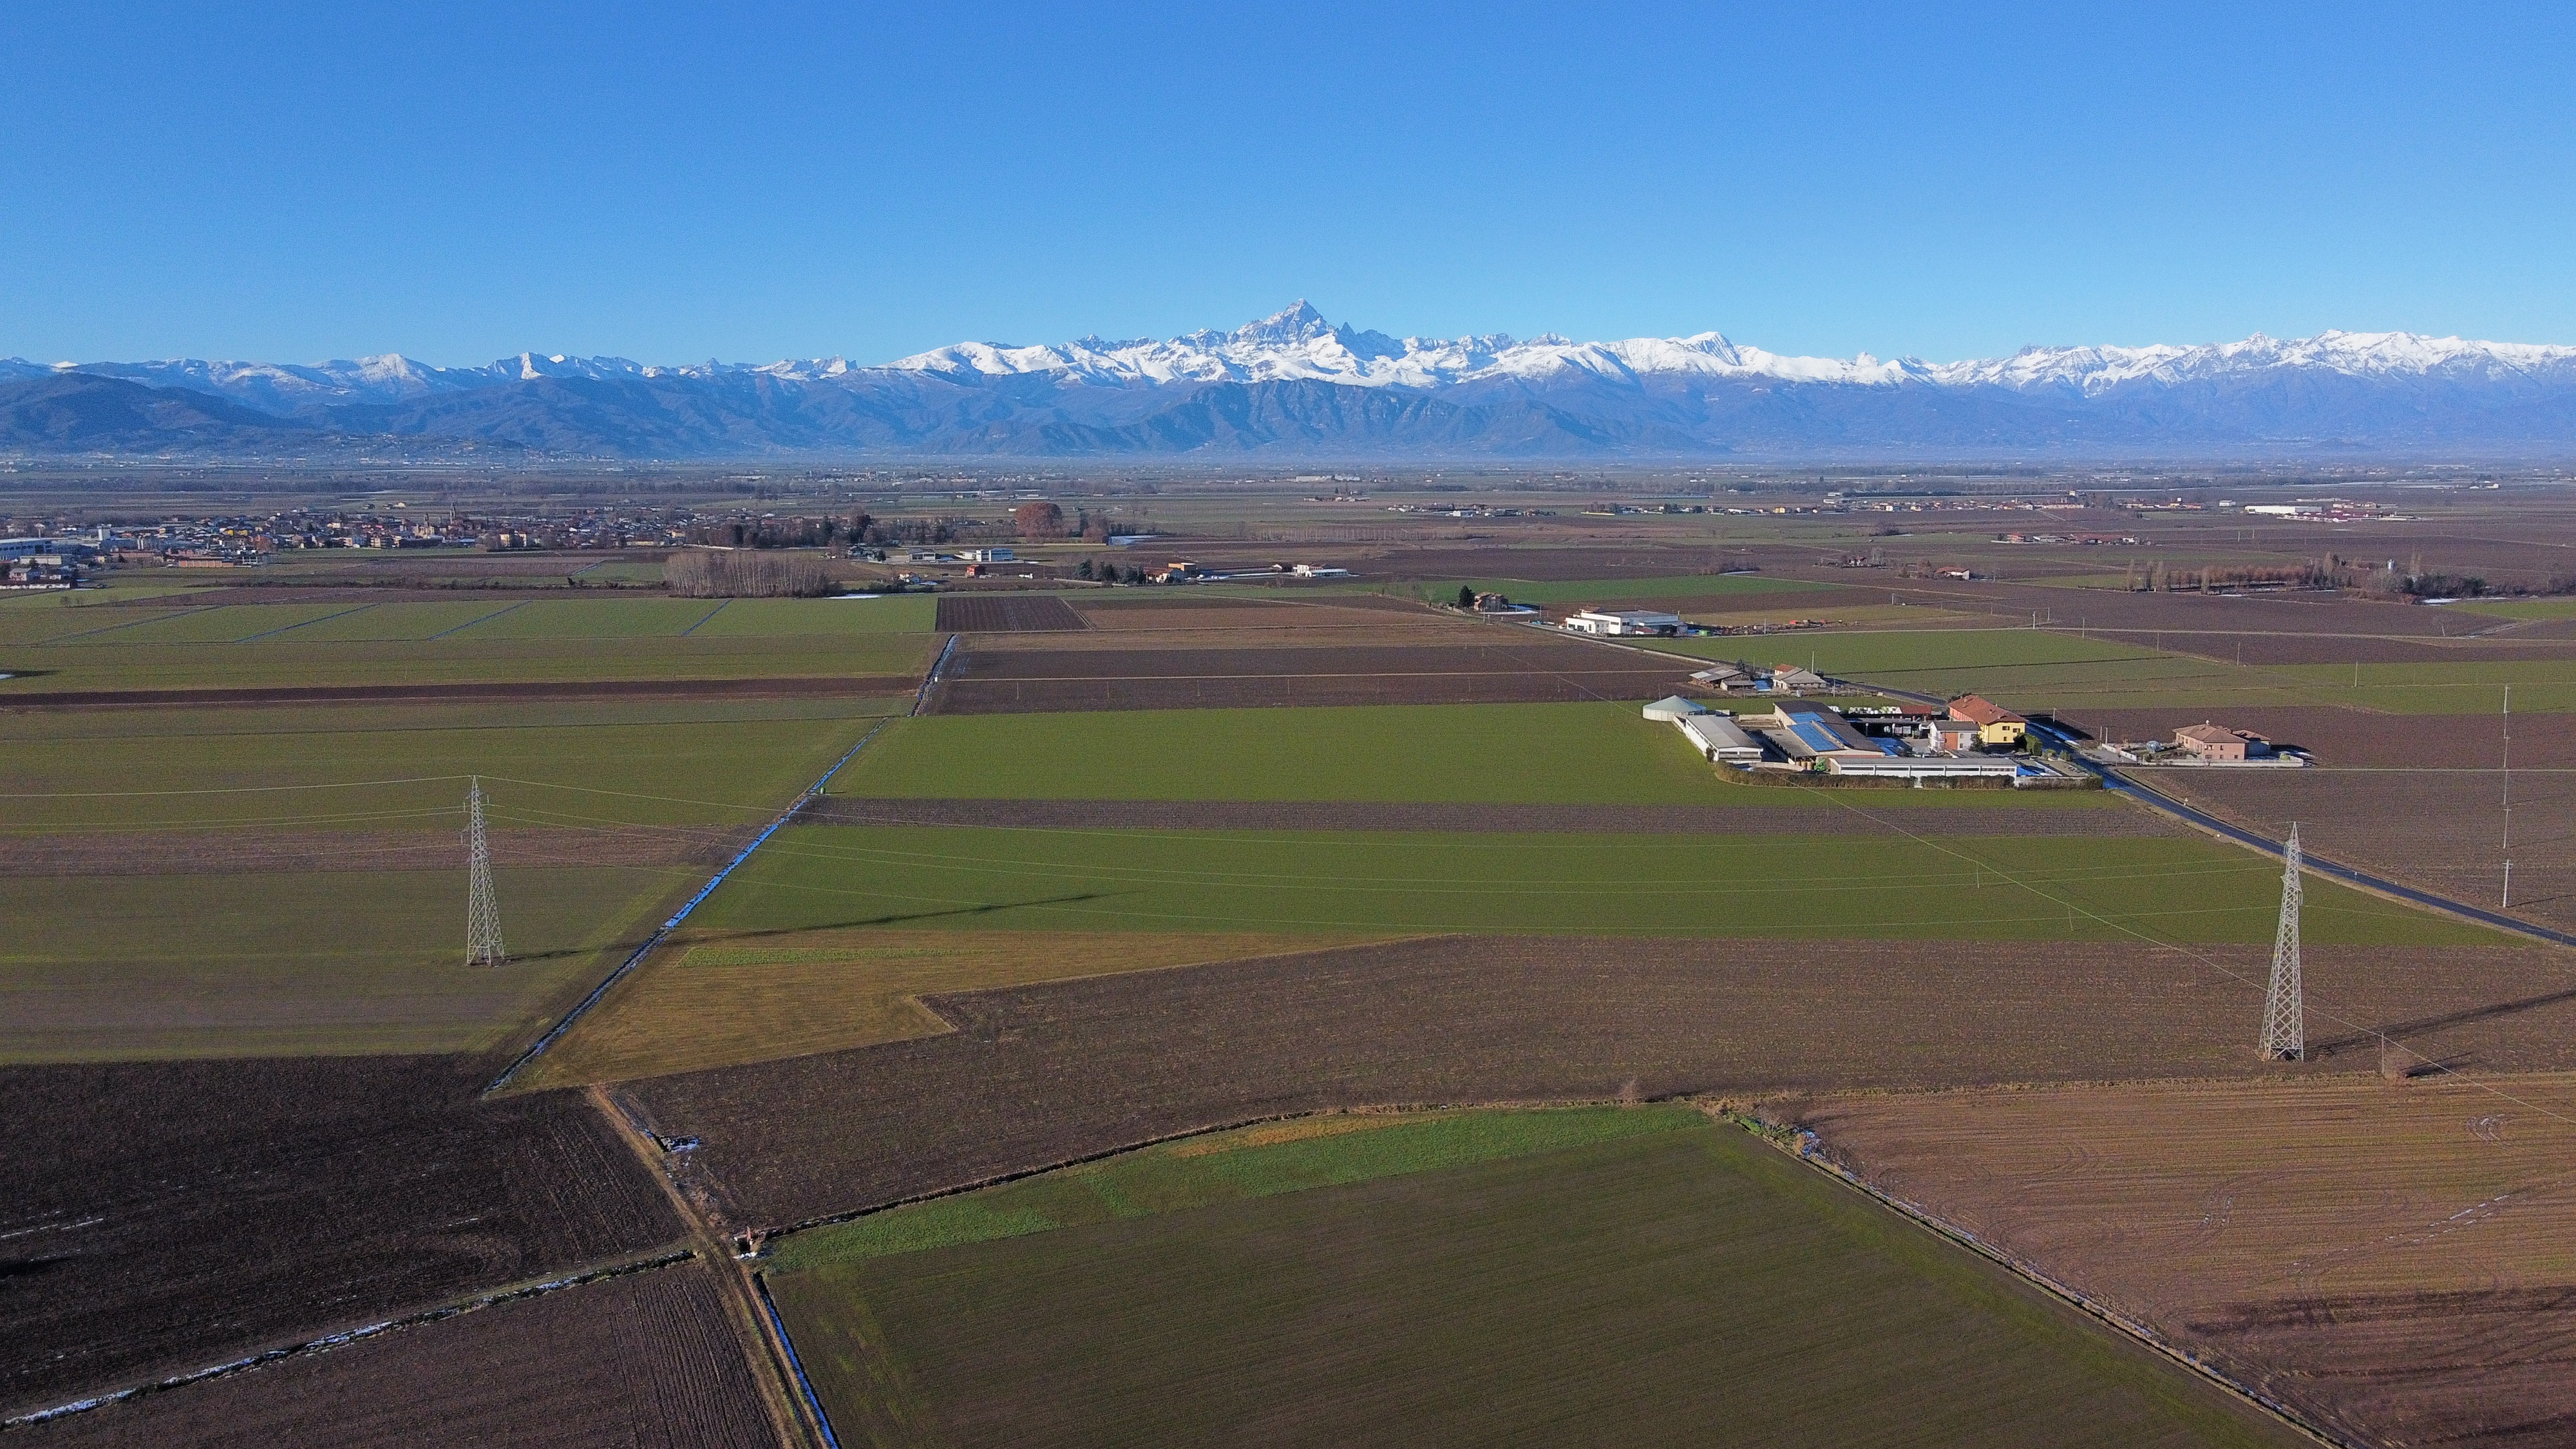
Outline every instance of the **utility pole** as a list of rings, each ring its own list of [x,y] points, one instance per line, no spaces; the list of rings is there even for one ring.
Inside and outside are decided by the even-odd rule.
[[[2285,844],[2285,864],[2280,912],[2265,1014],[2257,1052],[2266,1060],[2295,1061],[2304,1059],[2304,1031],[2300,949],[2300,916],[2302,900],[2302,855],[2297,825],[2294,821]]]
[[[2503,888],[2500,909],[2510,909],[2510,876],[2512,863],[2509,857],[2504,863]]]
[[[2508,683],[2503,690],[2503,736],[2501,770],[2503,786],[2503,848],[2510,850],[2510,687]]]
[[[477,777],[471,781],[466,805],[467,815],[466,841],[469,857],[469,889],[466,964],[499,967],[506,962],[496,895],[493,887],[484,812],[484,801]]]

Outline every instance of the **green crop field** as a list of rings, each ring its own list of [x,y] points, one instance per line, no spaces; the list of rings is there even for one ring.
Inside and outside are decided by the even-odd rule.
[[[2176,1368],[1737,1131],[1676,1108],[1471,1114],[1337,1130],[1368,1119],[1315,1119],[1179,1145],[787,1239],[767,1279],[843,1443],[964,1445],[1296,1442],[1366,1444],[1506,1442],[2187,1446],[2303,1443]]]
[[[86,832],[215,825],[311,829],[453,828],[467,775],[484,776],[500,823],[620,826],[763,823],[882,717],[906,701],[780,700],[457,705],[453,704],[71,711],[0,716],[0,835],[45,831]]]
[[[2267,941],[2275,928],[2279,870],[2258,856],[2215,843],[2169,837],[1921,840],[1896,835],[1819,837],[1263,832],[796,826],[782,832],[701,909],[694,926],[711,935],[873,926],[1062,930],[1624,933],[1720,936],[2098,940]],[[2489,932],[2317,881],[2307,895],[2308,940],[2352,944],[2480,944],[2496,940]]]
[[[2470,612],[2511,619],[2553,619],[2576,618],[2576,595],[2523,599],[2485,599],[2469,600],[2449,607]]]
[[[478,683],[893,676],[921,673],[935,647],[929,598],[781,600],[693,600],[601,594],[558,598],[369,602],[354,592],[348,602],[119,607],[103,602],[63,603],[61,595],[0,611],[0,672],[20,676],[0,684],[0,693],[87,689],[139,690],[196,687],[295,687],[403,683]],[[112,600],[136,595],[105,590]]]
[[[930,662],[938,636],[902,633],[817,635],[645,637],[611,640],[588,636],[480,638],[457,634],[434,640],[307,641],[294,632],[243,644],[123,643],[121,631],[49,644],[0,644],[0,672],[19,676],[0,683],[0,705],[18,692],[414,684],[869,677],[918,676]]]
[[[2230,707],[2354,702],[2349,666],[2242,666],[2057,630],[2000,628],[1996,629],[1800,633],[1780,638],[1730,637],[1655,641],[1658,650],[1717,660],[1808,666],[1833,677],[1939,697],[1975,692],[2024,711],[2075,711],[2083,708]],[[2421,665],[2378,666],[2404,678],[2369,693],[2371,665],[2363,670],[2368,706],[2402,712],[2445,712]],[[2568,666],[2535,662],[2492,666],[2442,665],[2433,669],[2489,681],[2513,678],[2513,669],[2564,681]],[[2534,708],[2568,708],[2555,687],[2535,696]]]
[[[450,870],[366,870],[361,850],[343,871],[0,878],[0,911],[12,925],[0,946],[0,1062],[277,1054],[481,1051],[523,1036],[611,968],[625,941],[708,873],[702,868],[502,868],[495,873],[512,962],[494,971],[463,964],[463,860]]]
[[[1750,787],[1723,779],[1671,726],[1645,721],[1634,703],[1564,703],[1183,710],[918,717],[893,723],[835,783],[835,794],[919,798],[1431,802],[1436,803],[1753,804],[1834,806],[1815,792]],[[1890,791],[1870,793],[1870,807],[2102,808],[2116,804],[2087,793]]]
[[[2503,708],[2506,685],[2511,687],[2511,706],[2516,713],[2576,712],[2576,658],[2388,664],[2282,666],[2275,671],[2307,682],[2317,702],[2338,702],[2391,713],[2491,713]]]
[[[935,622],[936,599],[927,593],[870,598],[818,599],[736,599],[696,629],[699,637],[811,636],[816,635],[913,633],[930,632]]]

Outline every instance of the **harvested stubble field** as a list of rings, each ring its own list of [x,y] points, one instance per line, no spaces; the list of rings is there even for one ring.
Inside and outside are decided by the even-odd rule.
[[[2503,844],[2503,781],[2496,770],[2382,769],[2229,770],[2174,767],[2138,771],[2139,779],[2220,817],[2279,839],[2297,822],[2306,848],[2318,855],[2462,900],[2490,906],[2502,898],[2504,860],[2513,860],[2513,913],[2565,929],[2576,925],[2576,769],[2514,771],[2511,849]]]
[[[700,929],[774,931],[927,923],[1041,930],[1333,931],[1375,934],[1481,931],[1985,940],[2018,939],[2269,942],[2275,925],[2278,871],[2256,854],[2189,835],[1934,840],[1897,830],[1875,836],[1336,833],[826,826],[793,825],[779,833],[700,909]],[[2308,887],[2307,939],[2344,944],[2481,944],[2497,939],[2488,931],[2321,881]]]
[[[959,714],[1046,711],[1344,705],[1383,703],[1464,703],[1646,698],[1673,691],[1689,671],[1681,662],[1573,645],[1540,637],[1495,640],[1489,642],[1272,647],[1113,649],[1042,649],[972,646],[958,654],[936,702],[936,713]]]
[[[677,942],[625,980],[519,1080],[526,1087],[628,1080],[943,1034],[952,1028],[921,1001],[926,995],[1295,953],[1348,943],[1338,936],[1146,933],[1059,933],[879,930],[730,936]]]
[[[708,1267],[690,1261],[502,1303],[239,1374],[149,1395],[20,1431],[27,1444],[68,1448],[149,1443],[265,1449],[284,1444],[330,1449],[424,1442],[607,1449],[769,1449],[778,1442]]]
[[[1290,598],[1253,598],[1214,596],[1195,590],[1177,598],[1160,598],[1119,595],[1081,597],[1068,601],[1093,629],[1123,633],[1196,631],[1211,632],[1250,631],[1256,632],[1345,633],[1354,631],[1404,637],[1428,631],[1461,631],[1471,626],[1467,621],[1427,609],[1414,600],[1342,595],[1319,595]]]
[[[313,689],[405,685],[631,683],[920,677],[937,642],[927,629],[926,600],[679,600],[606,596],[486,601],[203,605],[175,610],[75,605],[0,611],[0,669],[21,676],[0,683],[0,707],[18,695],[197,689]]]
[[[89,876],[179,876],[196,874],[355,873],[460,869],[466,857],[460,838],[445,830],[333,831],[248,827],[229,830],[100,831],[0,836],[0,877]],[[489,839],[496,868],[717,866],[730,859],[751,836],[745,828],[661,827],[620,830],[544,826],[490,831]]]
[[[579,1096],[553,1093],[479,1104],[472,1099],[488,1064],[455,1058],[402,1058],[0,1068],[0,1098],[10,1102],[11,1193],[0,1211],[9,1311],[0,1315],[0,1416],[24,1413],[433,1306],[454,1297],[641,1251],[678,1239],[683,1229],[630,1150]]]
[[[1454,599],[1461,587],[1504,593],[1516,603],[1578,605],[1595,603],[1615,607],[1640,605],[1656,600],[1672,600],[1712,607],[1753,596],[1787,594],[1822,596],[1798,604],[1814,610],[1834,596],[1827,586],[1800,580],[1775,578],[1758,575],[1705,573],[1663,576],[1586,579],[1536,579],[1485,574],[1421,584],[1420,593],[1441,603]]]
[[[777,1289],[841,1433],[883,1444],[1699,1442],[1721,1424],[1729,1442],[1832,1445],[1934,1440],[2002,1445],[2288,1445],[2292,1436],[1978,1262],[1695,1112],[1649,1107],[1629,1111],[1469,1114],[1294,1141],[1200,1141],[993,1193],[1075,1212],[1055,1230],[934,1250],[832,1259],[776,1276]],[[1079,1211],[1086,1185],[1111,1198],[1107,1213]]]
[[[1773,805],[1605,805],[1174,801],[1144,803],[1120,800],[885,799],[843,796],[823,799],[798,814],[800,824],[952,826],[1063,830],[1156,829],[1236,831],[1431,832],[1470,835],[1506,833],[1801,835],[1880,835],[1894,833],[1897,823],[1859,799],[1848,808],[1820,808],[1812,801]],[[2173,836],[2186,828],[2142,809],[2037,809],[2026,810],[1959,810],[1946,813],[1934,827],[1944,836]],[[1918,827],[1922,821],[1907,813],[1897,820]]]
[[[942,632],[983,632],[987,633],[1080,631],[1091,627],[1085,617],[1061,598],[1049,595],[967,594],[942,596],[936,600],[935,627]]]
[[[10,832],[228,826],[286,829],[458,830],[468,775],[483,777],[491,808],[508,824],[631,827],[763,824],[881,719],[838,701],[638,701],[621,703],[345,705],[227,709],[109,710],[0,716],[0,795]]]
[[[1819,1131],[1828,1150],[1874,1183],[2131,1315],[2362,1444],[2562,1444],[2576,1428],[2576,1256],[2567,1246],[2576,1226],[2576,1080],[2553,1076],[2448,1079],[1993,1091],[1831,1098],[1770,1109]]]
[[[0,877],[0,913],[14,924],[0,951],[0,1061],[72,1061],[256,1054],[489,1051],[555,1014],[599,978],[708,873],[700,866],[504,867],[495,871],[512,960],[500,969],[467,966],[463,959],[464,868],[395,871],[370,862],[365,874],[197,869],[150,875],[98,874]]]
[[[1737,550],[1705,543],[1681,545],[1641,541],[1609,544],[1572,542],[1470,547],[1433,545],[1381,548],[1363,572],[1411,580],[1448,581],[1453,596],[1457,581],[1490,578],[1593,586],[1615,579],[1717,578],[1719,570],[1739,566]]]
[[[1454,937],[930,998],[927,1004],[957,1029],[947,1035],[639,1082],[630,1088],[666,1134],[701,1137],[695,1158],[741,1223],[782,1225],[945,1191],[1178,1133],[1284,1114],[1375,1104],[1612,1099],[1631,1081],[1645,1095],[1961,1085],[1979,1083],[2376,1072],[2376,1053],[2318,1030],[2320,1061],[2287,1070],[2254,1061],[2263,949],[2205,951],[2244,981],[2175,953],[2139,947],[1993,944],[1966,953],[1906,943]],[[2575,1065],[2576,1006],[2557,955],[2536,950],[2310,949],[2306,966],[2315,1009],[2373,1025],[2452,1018],[2409,1033],[2423,1053],[2493,1069],[2562,1070]]]
[[[1862,795],[1744,787],[1709,765],[1673,727],[1644,720],[1633,703],[1574,703],[1099,712],[900,719],[890,723],[833,783],[834,796],[1151,801],[1193,800],[1591,805],[1700,805],[1839,813]],[[2119,802],[2097,792],[1905,791],[1867,793],[1869,810],[1941,807],[1945,816],[1989,809],[2020,818],[2043,812],[2118,810]]]
[[[2184,707],[2087,711],[2065,717],[2095,739],[2110,741],[2170,740],[2177,728],[2211,721],[2260,734],[2274,743],[2309,750],[2323,767],[2459,769],[2493,771],[2503,764],[2505,719],[2496,714],[2398,716],[2347,706],[2244,707],[2220,712]],[[2559,728],[2556,720],[2532,721],[2512,742],[2512,761],[2518,766],[2540,769],[2576,767],[2576,732]]]

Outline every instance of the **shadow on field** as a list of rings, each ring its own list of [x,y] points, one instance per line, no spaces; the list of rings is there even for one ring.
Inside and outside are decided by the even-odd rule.
[[[2394,1038],[2403,1038],[2507,1017],[2549,1006],[2576,1001],[2576,987],[2438,1015],[2390,1023],[2379,1032],[2356,1032],[2318,1042],[2313,1049],[2316,1055],[2328,1055],[2353,1047],[2377,1044],[2382,1034]]]
[[[1018,909],[1072,904],[1110,899],[1125,893],[1087,892],[1033,900],[990,903],[941,910],[901,913],[786,927],[703,931],[692,937],[700,944],[805,935],[820,932],[875,926],[895,925],[946,918],[971,917]]]

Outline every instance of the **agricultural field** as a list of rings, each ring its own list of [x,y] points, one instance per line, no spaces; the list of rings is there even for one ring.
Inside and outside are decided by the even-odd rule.
[[[0,1061],[48,1061],[204,1055],[490,1050],[560,1010],[746,839],[878,722],[820,702],[645,702],[615,704],[48,711],[0,716],[0,794],[11,808],[0,838],[0,906],[16,924],[0,950]],[[459,836],[469,775],[483,779],[512,962],[497,970],[465,966],[460,925],[466,858]]]
[[[2554,1443],[2576,1416],[2576,1383],[2566,1372],[2567,1345],[2576,1334],[2576,1176],[2576,1080],[2474,1073],[2466,1077],[2225,1085],[2152,1085],[1825,1098],[1767,1109],[1819,1132],[1827,1152],[1869,1180],[2121,1311],[2360,1443]]]
[[[679,1073],[936,1035],[951,1027],[922,1001],[927,995],[1294,953],[1348,943],[1332,934],[1277,935],[1089,932],[1036,935],[1026,932],[856,930],[796,933],[775,937],[730,935],[672,947],[624,981],[526,1076],[526,1085],[538,1087]]]
[[[1175,801],[1195,800],[1757,807],[1837,810],[1836,800],[1861,801],[1871,810],[1932,806],[2022,813],[2119,808],[2093,792],[1878,791],[1837,795],[1738,784],[1708,765],[1672,727],[1643,720],[1634,702],[1081,712],[902,719],[889,725],[833,784],[834,795],[898,798]]]
[[[758,1383],[728,1327],[710,1268],[684,1262],[513,1300],[169,1392],[151,1394],[12,1432],[48,1449],[152,1443],[263,1449],[282,1443],[352,1449],[414,1439],[429,1424],[447,1442],[487,1445],[702,1445],[714,1449],[775,1449],[779,1434],[763,1410]]]
[[[1060,597],[1049,595],[988,594],[942,596],[936,601],[936,626],[942,631],[1000,632],[1045,632],[1076,631],[1091,627],[1085,617]]]
[[[1897,830],[1900,816],[1881,811],[1867,796],[1884,793],[1875,789],[1838,792],[1852,808],[1834,808],[1799,781],[1773,779],[1741,788],[1783,803],[1644,805],[1326,801],[1170,801],[975,799],[833,796],[811,802],[798,815],[800,824],[947,826],[1089,831],[1139,829],[1256,832],[1438,832],[1452,834],[1719,835],[1878,835]],[[2156,812],[2120,807],[2114,798],[2089,791],[2031,794],[2029,808],[1946,810],[1914,822],[1933,825],[1943,837],[2171,836],[2189,829]],[[1952,792],[2010,800],[2002,791]],[[2107,799],[2113,808],[2090,808]]]
[[[46,1169],[18,1173],[0,1220],[10,1254],[9,1311],[0,1315],[0,1416],[14,1416],[424,1309],[473,1293],[667,1247],[683,1230],[635,1157],[579,1098],[556,1093],[475,1104],[476,1064],[449,1058],[287,1060],[0,1068],[13,1161]]]
[[[468,776],[482,777],[498,825],[735,826],[763,823],[880,720],[909,706],[906,701],[755,700],[317,705],[291,707],[106,709],[0,713],[0,798],[8,804],[0,833],[109,833],[208,827],[393,831],[456,828]]]
[[[361,855],[330,871],[228,871],[140,876],[16,876],[0,881],[0,907],[14,924],[0,955],[0,1062],[491,1050],[553,1015],[630,951],[648,925],[708,874],[706,867],[495,868],[512,959],[501,968],[468,967],[463,958],[464,861],[440,870],[377,870]]]
[[[1592,648],[1535,634],[1520,638],[1493,628],[1473,642],[1351,643],[1320,647],[1257,647],[1236,639],[1217,647],[1191,648],[1171,639],[1150,648],[1069,647],[997,644],[979,638],[956,656],[934,694],[934,713],[952,714],[1390,704],[1498,703],[1655,698],[1681,686],[1688,671],[1679,661]]]
[[[1631,1083],[1647,1097],[2008,1083],[2376,1074],[2376,1030],[2393,1029],[2424,1056],[2516,1071],[2576,1069],[2576,1009],[2559,955],[2540,948],[2309,948],[2313,1062],[2286,1068],[2254,1059],[2268,948],[1993,942],[1962,950],[1907,942],[1453,936],[923,997],[947,1030],[934,1036],[639,1081],[621,1088],[664,1136],[699,1138],[689,1165],[734,1224],[781,1226],[943,1192],[1180,1133],[1284,1114],[1374,1105],[1609,1100]]]
[[[1409,933],[1461,931],[1808,938],[2268,941],[2273,933],[2279,871],[2246,851],[2186,837],[1989,838],[1934,844],[1909,833],[1858,837],[1421,834],[868,827],[791,825],[729,881],[693,922],[701,931],[785,932],[944,923],[990,929]],[[2479,944],[2487,932],[2321,882],[2307,894],[2307,938],[2334,944]]]
[[[901,680],[920,676],[935,649],[925,598],[721,601],[620,597],[367,603],[340,597],[316,602],[190,603],[184,598],[121,600],[93,604],[50,601],[0,611],[0,673],[0,708],[17,695],[210,688],[321,689],[397,685],[621,683],[710,680]]]
[[[1429,581],[1416,587],[1419,596],[1442,603],[1453,601],[1461,587],[1505,593],[1514,603],[1583,605],[1598,603],[1614,607],[1625,601],[1660,600],[1731,600],[1744,596],[1818,591],[1826,586],[1801,580],[1766,577],[1754,574],[1687,574],[1655,577],[1629,577],[1573,580],[1517,578],[1508,576]]]
[[[2505,680],[2535,737],[2517,748],[2517,906],[2561,910],[2557,622],[2314,596],[2156,596],[1853,566],[1855,554],[2064,580],[2094,565],[1993,543],[2030,514],[1947,517],[1906,535],[1867,519],[1594,513],[1481,521],[1302,512],[1174,487],[1150,557],[1350,567],[1347,583],[739,600],[668,596],[653,554],[293,559],[264,575],[153,571],[70,596],[0,599],[1,1082],[30,1181],[0,1218],[0,1419],[393,1319],[407,1326],[9,1432],[42,1443],[390,1440],[798,1443],[750,1274],[763,1275],[846,1444],[1551,1438],[2176,1444],[2289,1442],[2213,1389],[1698,1108],[1721,1101],[1866,1113],[1985,1095],[2038,1104],[2147,1092],[2118,1164],[2152,1163],[2187,1091],[2246,1094],[2261,1142],[2435,1143],[2437,1120],[2275,1110],[2442,1088],[2380,1080],[2380,1033],[2448,1072],[2576,1074],[2565,954],[2313,879],[2306,900],[2308,1061],[2254,1058],[2279,866],[2099,790],[1828,789],[1717,772],[1637,702],[1682,690],[1697,658],[1804,664],[1914,695],[1973,690],[2105,728],[2218,719],[2321,748],[2315,799],[2216,798],[2272,781],[2177,781],[2254,825],[2299,818],[2312,848],[2470,891],[2476,842],[2433,821],[2444,783],[2483,789]],[[2475,1359],[2452,1319],[2545,1363],[2513,1315],[2569,1295],[2537,1236],[2459,1278],[2323,1285],[2334,1321],[2179,1248],[2166,1267],[2083,1250],[2187,1308],[2175,1330],[2263,1385],[2354,1370],[2303,1400],[2365,1440],[2427,1423],[2345,1323],[2434,1365]],[[1661,604],[1728,626],[1826,617],[1832,627],[1617,648],[1425,607],[1465,580],[1548,606]],[[481,780],[509,964],[464,966],[462,795]],[[2050,1176],[1932,1116],[1971,1214]],[[2405,1150],[2356,1233],[2493,1184]],[[2227,527],[2189,546],[2265,568],[2278,551]],[[2438,731],[2460,774],[2426,774],[2404,730]],[[799,811],[720,885],[709,879],[793,803]],[[2423,1403],[2462,1424],[2442,1369]]]
[[[2576,619],[2576,596],[2563,596],[2522,599],[2470,599],[2449,607],[2468,612],[2515,620],[2561,620]]]
[[[1303,1137],[1260,1132],[1192,1143],[903,1213],[983,1220],[911,1241],[868,1220],[789,1244],[774,1280],[840,1434],[877,1443],[1450,1442],[1561,1436],[1617,1442],[1686,1442],[1724,1422],[1729,1439],[1818,1445],[1873,1441],[1942,1424],[1988,1445],[2292,1444],[2287,1432],[1976,1261],[1959,1258],[1872,1206],[1693,1112],[1655,1108],[1404,1120]]]

